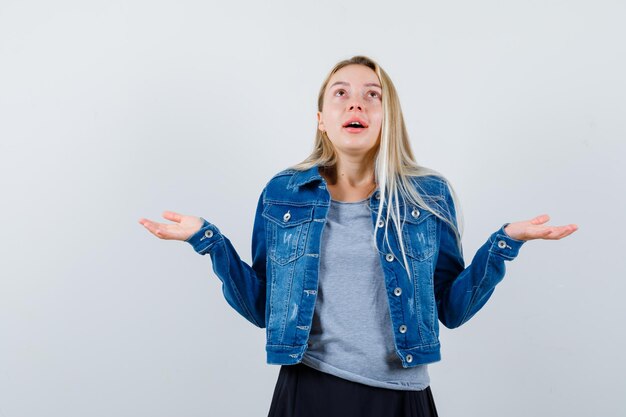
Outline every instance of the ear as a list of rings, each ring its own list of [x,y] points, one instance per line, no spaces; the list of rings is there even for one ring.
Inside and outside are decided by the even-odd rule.
[[[326,130],[325,127],[324,123],[322,119],[322,112],[319,112],[318,110],[317,114],[318,128],[322,132]]]

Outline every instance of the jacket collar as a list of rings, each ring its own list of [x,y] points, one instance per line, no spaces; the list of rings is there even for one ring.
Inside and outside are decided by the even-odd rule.
[[[325,183],[325,179],[321,175],[318,169],[319,165],[315,165],[307,170],[301,171],[296,171],[291,178],[290,182],[287,186],[287,189],[299,188],[299,187],[315,181],[321,181]],[[377,187],[373,195],[370,200],[370,204],[372,208],[378,208],[379,198],[376,198],[376,195],[379,194],[379,187]],[[400,194],[400,206],[404,205],[402,196]]]
[[[314,181],[320,181],[325,182],[324,178],[320,174],[318,169],[319,165],[314,165],[314,166],[304,171],[298,171],[292,176],[290,181],[287,187],[288,189],[295,188],[302,186]]]

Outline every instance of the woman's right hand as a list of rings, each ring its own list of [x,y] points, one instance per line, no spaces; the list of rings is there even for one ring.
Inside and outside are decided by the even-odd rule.
[[[188,215],[184,215],[170,211],[165,211],[162,215],[163,218],[175,222],[174,224],[160,223],[143,218],[138,221],[150,232],[161,239],[170,240],[179,240],[184,241],[200,230],[204,222],[202,218]]]

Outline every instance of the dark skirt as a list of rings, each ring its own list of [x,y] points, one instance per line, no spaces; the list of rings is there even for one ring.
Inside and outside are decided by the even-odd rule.
[[[269,412],[268,417],[418,417],[438,417],[430,386],[420,391],[410,391],[389,389],[371,386],[347,380],[334,375],[319,371],[301,363],[293,365],[281,365]]]

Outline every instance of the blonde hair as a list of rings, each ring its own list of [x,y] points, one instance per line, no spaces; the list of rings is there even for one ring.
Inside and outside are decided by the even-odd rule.
[[[458,229],[450,213],[434,201],[428,205],[420,193],[424,190],[415,190],[420,185],[411,181],[411,177],[416,177],[433,175],[443,180],[450,190],[455,208],[459,207],[456,193],[446,178],[437,171],[417,164],[412,151],[397,92],[388,74],[373,60],[365,56],[353,56],[352,58],[340,61],[331,70],[325,79],[319,91],[317,107],[321,113],[323,107],[324,93],[332,75],[343,67],[354,64],[363,65],[373,70],[378,77],[382,88],[382,101],[383,117],[377,152],[374,161],[375,181],[380,189],[380,203],[377,215],[376,224],[380,221],[386,199],[390,208],[386,214],[384,237],[389,246],[387,230],[390,216],[397,232],[397,239],[400,244],[404,265],[411,279],[411,271],[407,261],[401,232],[399,194],[404,198],[405,208],[411,204],[429,211],[452,227],[460,253],[462,254],[461,238],[462,230],[462,215],[457,215],[460,220]],[[290,168],[297,170],[307,170],[316,165],[325,168],[332,168],[336,165],[338,156],[332,143],[325,134],[317,129],[313,150],[306,159]]]

